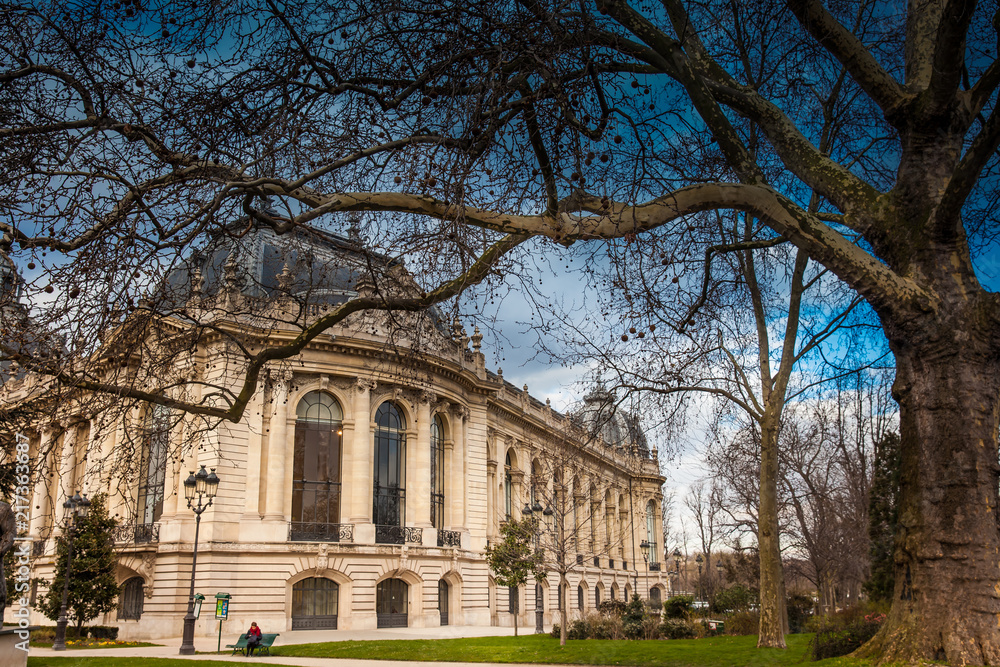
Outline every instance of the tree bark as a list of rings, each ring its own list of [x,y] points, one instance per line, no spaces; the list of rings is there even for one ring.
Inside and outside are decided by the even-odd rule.
[[[893,393],[900,405],[902,467],[899,529],[895,549],[895,588],[892,610],[880,633],[858,653],[887,662],[945,659],[949,664],[1000,665],[1000,588],[1000,533],[998,529],[998,409],[1000,405],[1000,366],[993,311],[985,301],[980,307],[966,300],[965,317],[909,322],[903,327],[885,326],[898,364]],[[901,328],[910,329],[907,344],[901,343]],[[911,335],[915,325],[923,335]]]
[[[785,648],[783,614],[784,602],[780,596],[783,590],[777,509],[778,452],[778,420],[774,414],[766,414],[761,423],[760,501],[758,523],[758,542],[760,566],[760,615],[758,647]]]

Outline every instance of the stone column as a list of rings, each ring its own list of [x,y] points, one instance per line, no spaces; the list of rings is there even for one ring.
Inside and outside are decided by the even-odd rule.
[[[430,497],[431,491],[430,468],[431,447],[430,440],[431,413],[430,406],[434,397],[429,392],[421,392],[417,402],[417,415],[416,424],[417,430],[416,447],[408,447],[406,452],[407,496],[407,523],[420,528],[430,528]],[[436,537],[429,543],[425,537],[425,544],[436,544]]]
[[[256,522],[260,520],[261,510],[260,506],[261,474],[262,469],[267,467],[266,462],[262,461],[263,419],[263,387],[258,387],[247,407],[248,437],[247,458],[245,462],[246,469],[245,486],[245,503],[244,518],[252,528],[256,526]]]
[[[287,434],[287,395],[292,373],[287,371],[280,371],[271,374],[273,382],[266,483],[265,510],[264,520],[272,524],[269,534],[272,541],[286,541],[286,506],[285,471],[290,449]]]
[[[373,450],[371,432],[370,392],[374,387],[374,381],[358,377],[355,387],[353,407],[354,429],[353,436],[348,446],[349,457],[345,457],[344,469],[349,475],[349,522],[354,524],[355,543],[374,543],[374,529],[372,525],[372,464]]]
[[[487,504],[486,533],[487,539],[493,539],[496,534],[496,530],[495,523],[498,512],[497,503],[497,462],[494,460],[487,460]]]
[[[451,510],[451,527],[455,530],[463,530],[467,529],[466,512],[466,502],[468,491],[467,447],[468,423],[468,409],[460,405],[453,413],[455,417],[454,435],[452,448],[446,454],[450,457],[449,468],[449,478],[452,482],[450,491],[452,500],[450,504]],[[495,501],[491,507],[495,509]]]
[[[53,514],[54,520],[54,533],[58,535],[62,534],[62,526],[61,522],[64,517],[63,503],[67,501],[77,491],[74,487],[76,481],[75,476],[77,460],[76,449],[78,430],[78,424],[65,421],[62,446],[57,460],[59,465],[57,490]]]
[[[50,486],[50,478],[49,473],[55,458],[52,453],[54,431],[54,427],[47,425],[41,428],[39,435],[39,440],[32,464],[32,474],[34,478],[34,489],[31,504],[31,514],[29,526],[29,534],[36,539],[41,539],[46,536],[45,528],[51,512],[51,494],[53,490]]]

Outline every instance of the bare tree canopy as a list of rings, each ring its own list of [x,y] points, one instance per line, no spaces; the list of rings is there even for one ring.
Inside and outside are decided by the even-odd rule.
[[[981,285],[974,266],[977,254],[995,242],[996,152],[999,140],[996,4],[935,0],[906,7],[864,0],[731,3],[708,0],[477,3],[420,1],[175,3],[5,3],[0,18],[0,142],[3,251],[27,280],[23,297],[36,329],[30,336],[17,318],[4,316],[4,357],[70,385],[137,394],[130,383],[78,370],[64,359],[97,350],[96,334],[143,308],[138,301],[165,271],[213,231],[244,215],[281,233],[337,212],[370,211],[387,214],[368,223],[393,254],[432,250],[428,278],[396,307],[423,308],[489,276],[492,262],[532,235],[560,243],[637,235],[661,226],[688,227],[685,216],[710,209],[738,210],[755,217],[855,290],[876,311],[898,365],[894,394],[900,403],[902,452],[901,524],[893,611],[869,650],[886,660],[941,659],[964,664],[1000,663],[996,574],[1000,565],[1000,534],[997,529],[997,422],[1000,411],[1000,299]],[[296,354],[295,345],[247,352],[246,378],[270,360]],[[834,88],[843,119],[830,128],[823,123]],[[240,418],[238,397],[210,407],[228,418]],[[344,309],[391,308],[384,298],[374,297]],[[301,332],[307,337],[337,320],[333,314]],[[829,151],[823,131],[842,137]],[[273,214],[258,201],[272,196]]]

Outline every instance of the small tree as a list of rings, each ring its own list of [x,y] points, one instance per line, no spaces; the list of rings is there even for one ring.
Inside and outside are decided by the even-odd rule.
[[[73,546],[73,556],[67,603],[68,613],[75,622],[78,637],[83,624],[117,607],[120,587],[116,582],[115,573],[117,562],[113,547],[112,533],[118,522],[108,515],[105,496],[101,494],[93,498],[90,511],[86,518],[78,520]],[[60,612],[69,547],[68,536],[64,535],[58,540],[55,576],[39,606],[40,611],[50,620],[57,620]]]
[[[534,517],[529,516],[518,521],[510,520],[502,524],[500,528],[501,539],[496,545],[487,545],[486,554],[487,563],[499,585],[514,588],[524,585],[530,575],[538,582],[545,581],[546,575],[543,566],[543,558],[541,553],[532,547],[538,530],[538,520]],[[516,610],[510,610],[514,617],[515,637],[518,627]]]

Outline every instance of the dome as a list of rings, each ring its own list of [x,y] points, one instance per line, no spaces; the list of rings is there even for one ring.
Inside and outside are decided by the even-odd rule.
[[[600,437],[610,447],[628,450],[634,448],[639,455],[645,458],[650,456],[647,440],[637,415],[618,409],[614,395],[603,386],[599,384],[578,403],[572,406],[566,411],[573,423],[587,431],[592,436]]]
[[[191,255],[182,266],[169,273],[166,283],[169,302],[180,303],[191,297],[195,291],[205,296],[215,296],[227,282],[234,282],[244,296],[266,299],[288,294],[310,304],[333,305],[342,303],[356,295],[359,283],[374,276],[380,284],[397,263],[383,256],[364,251],[359,241],[323,232],[314,228],[302,226],[280,235],[271,228],[253,224],[249,232],[243,233],[248,222],[241,221],[215,238],[203,249]]]

